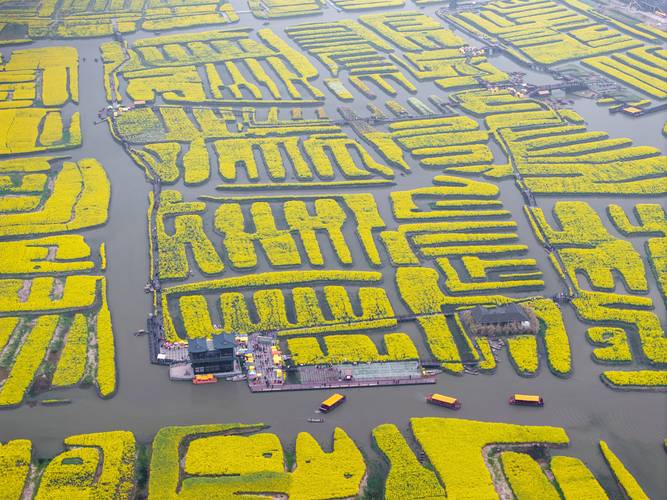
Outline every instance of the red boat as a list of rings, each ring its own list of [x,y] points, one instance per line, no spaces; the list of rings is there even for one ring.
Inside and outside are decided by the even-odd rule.
[[[195,376],[192,381],[195,385],[208,384],[217,383],[217,378],[212,374],[206,374],[204,375],[195,375]]]

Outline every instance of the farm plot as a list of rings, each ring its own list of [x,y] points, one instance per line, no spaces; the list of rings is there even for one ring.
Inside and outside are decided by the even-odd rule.
[[[356,361],[413,359],[417,341],[402,342],[398,322],[411,317],[423,335],[428,349],[417,356],[434,358],[450,373],[461,374],[468,365],[493,373],[498,361],[496,330],[476,325],[471,316],[512,307],[524,318],[501,336],[511,365],[522,376],[536,376],[542,365],[563,378],[572,372],[570,346],[557,298],[539,295],[545,288],[544,278],[528,243],[519,239],[519,219],[504,207],[496,179],[513,176],[527,201],[541,195],[621,194],[646,196],[664,194],[666,165],[658,150],[587,130],[580,115],[505,90],[479,88],[508,80],[507,75],[489,64],[485,55],[423,13],[404,11],[361,15],[358,20],[306,23],[286,28],[286,34],[304,53],[296,51],[269,29],[200,32],[137,40],[130,44],[128,62],[118,42],[103,45],[106,79],[137,104],[110,119],[111,132],[157,188],[151,193],[148,217],[155,305],[164,321],[164,342],[182,345],[184,341],[223,333],[275,335],[302,366],[346,359]],[[429,82],[444,88],[471,88],[450,97],[469,116],[455,115],[390,119],[388,124],[370,124],[348,109],[339,109],[344,120],[329,119],[321,108],[312,119],[307,106],[322,104],[325,95],[313,85],[320,76],[308,57],[316,58],[330,74],[322,82],[342,100],[354,99],[351,88],[369,97],[415,91],[415,82]],[[611,334],[618,347],[599,351],[600,359],[611,355],[628,356],[616,331]],[[497,142],[510,161],[498,164],[490,142]],[[401,177],[419,175],[422,187],[403,187]],[[637,280],[632,291],[646,293],[649,282]],[[594,329],[591,338],[607,338],[607,333]],[[662,256],[660,243],[652,243],[654,255]],[[573,276],[564,272],[563,293]],[[289,120],[284,106],[295,105]],[[217,195],[207,189],[215,179]],[[599,281],[611,291],[607,276]],[[268,78],[269,70],[281,78]]]
[[[383,486],[384,498],[391,500],[417,495],[426,498],[445,498],[445,486],[450,494],[500,498],[497,492],[509,488],[517,495],[540,488],[543,498],[560,498],[556,491],[599,499],[612,498],[618,489],[599,480],[583,461],[575,457],[551,453],[570,445],[565,429],[558,427],[532,426],[447,418],[412,418],[406,436],[391,422],[372,429],[372,437],[389,470],[377,478]],[[356,496],[368,478],[368,462],[356,444],[342,428],[335,428],[330,438],[321,443],[307,432],[298,433],[293,447],[294,459],[288,462],[282,441],[263,424],[236,423],[164,427],[157,432],[151,444],[148,489],[149,498],[180,498],[283,495],[290,499],[332,499]],[[52,458],[39,460],[34,456],[32,441],[17,439],[0,445],[0,472],[4,476],[3,493],[7,498],[20,498],[23,492],[32,492],[35,499],[71,498],[130,499],[137,493],[137,445],[134,435],[126,430],[69,436],[64,441],[66,450]],[[635,498],[647,498],[638,482],[606,442],[600,441],[600,451],[620,489]]]
[[[75,435],[66,438],[64,442],[67,450],[52,458],[41,468],[32,463],[32,443],[27,440],[14,440],[0,446],[0,473],[3,477],[2,494],[7,498],[20,498],[24,489],[31,492],[31,497],[36,499],[71,498],[91,498],[128,500],[133,497],[135,486],[136,443],[133,433],[126,431],[112,431],[99,433]]]
[[[314,23],[302,24],[286,29],[288,36],[297,43],[300,48],[319,60],[327,67],[334,78],[329,86],[340,100],[349,100],[353,97],[338,77],[344,73],[352,86],[369,98],[375,98],[378,92],[394,97],[400,89],[416,93],[415,81],[433,81],[440,87],[446,89],[478,86],[484,83],[501,82],[507,80],[507,75],[489,63],[484,52],[467,46],[462,39],[433,19],[421,13],[406,11],[394,13],[361,15],[358,22],[346,20],[329,23]]]
[[[648,368],[632,371],[606,371],[600,376],[609,385],[620,388],[644,388],[665,389],[667,358],[667,338],[660,320],[652,310],[654,305],[651,299],[640,295],[648,291],[646,273],[641,256],[628,241],[614,238],[605,228],[599,215],[585,202],[561,202],[554,204],[554,217],[561,229],[555,229],[547,223],[541,208],[526,209],[536,233],[546,245],[556,250],[560,260],[552,259],[554,265],[562,265],[562,271],[575,288],[573,304],[578,315],[584,322],[596,325],[588,329],[588,338],[595,347],[592,358],[597,362],[605,364],[630,364]],[[637,233],[664,228],[664,210],[657,205],[648,205],[649,209],[642,208],[646,230],[641,225],[634,228]],[[620,206],[611,205],[610,212],[616,223],[626,230],[633,230]],[[652,249],[651,262],[658,261],[658,268],[664,259],[660,246],[664,238],[655,238],[646,246]],[[627,290],[627,294],[615,292],[619,283]]]
[[[633,145],[629,138],[612,138],[604,131],[589,131],[578,114],[571,110],[555,110],[540,102],[517,96],[509,92],[472,91],[464,93],[457,93],[454,98],[465,111],[484,118],[486,124],[509,156],[527,189],[536,195],[566,194],[571,195],[608,194],[650,196],[663,195],[667,190],[667,159],[657,148]]]
[[[30,0],[19,3],[5,3],[0,6],[3,22],[0,34],[5,39],[14,33],[24,31],[24,38],[10,38],[11,43],[23,43],[42,38],[86,38],[111,36],[115,33],[133,33],[139,29],[149,31],[159,31],[210,25],[228,24],[238,21],[238,16],[230,4],[225,0],[142,0],[99,2],[91,2],[87,0],[51,0],[45,1]]]
[[[12,51],[6,63],[0,66],[0,109],[62,106],[68,102],[78,103],[78,53],[73,47],[46,47],[39,49],[18,49]]]
[[[512,0],[486,3],[478,12],[464,11],[448,15],[448,19],[463,29],[481,38],[490,37],[503,46],[508,53],[520,61],[529,64],[534,63],[548,65],[610,53],[641,46],[642,42],[625,33],[631,29],[617,22],[610,26],[600,21],[608,22],[609,18],[598,19],[589,17],[588,7],[577,0],[570,0],[563,3],[547,0],[543,1]],[[633,34],[640,33],[644,38],[655,39],[650,33],[634,30]],[[577,9],[583,6],[585,13]]]
[[[51,389],[81,385],[95,385],[100,396],[109,398],[116,390],[114,342],[106,291],[106,256],[104,242],[93,247],[81,232],[107,223],[110,198],[110,185],[105,170],[97,160],[90,158],[73,161],[57,156],[29,156],[37,153],[77,147],[82,143],[78,112],[73,113],[68,126],[64,125],[62,106],[78,102],[78,56],[75,49],[64,47],[14,50],[3,67],[2,136],[0,151],[0,344],[0,407],[16,406],[22,403],[28,393],[37,395]],[[24,152],[23,156],[9,157]]]
[[[535,200],[547,195],[576,196],[597,194],[647,196],[663,195],[667,190],[667,158],[654,148],[634,145],[629,139],[611,139],[607,133],[589,131],[577,114],[569,110],[555,110],[537,101],[517,96],[510,92],[474,91],[456,94],[454,98],[465,111],[484,118],[485,124],[509,157],[517,184],[529,204],[525,209],[536,235],[547,249],[552,263],[561,276],[580,320],[594,324],[588,331],[588,340],[595,345],[592,358],[599,363],[621,363],[639,365],[639,370],[623,372],[615,370],[602,373],[602,380],[614,387],[663,389],[665,382],[665,333],[650,298],[641,296],[649,291],[648,276],[641,257],[629,241],[614,237],[608,232],[597,213],[583,201],[561,201],[554,205],[554,216],[561,229],[556,229],[549,224]],[[652,236],[645,243],[646,252],[659,288],[664,295],[663,263],[664,259],[664,209],[658,205],[640,203],[637,207],[638,225],[632,224],[623,209],[614,205],[609,207],[609,217],[623,235]],[[624,286],[628,294],[616,292],[618,284]],[[489,169],[486,175],[503,174]]]
[[[278,108],[270,108],[266,120],[260,120],[250,111],[240,119],[229,109],[194,108],[190,114],[184,107],[139,108],[121,115],[113,122],[113,133],[119,138],[133,144],[130,153],[137,164],[145,170],[148,177],[157,176],[166,184],[173,184],[182,178],[186,185],[202,184],[212,179],[211,166],[216,168],[219,179],[234,188],[240,180],[249,182],[248,188],[278,188],[282,185],[323,188],[343,182],[342,185],[387,184],[395,177],[394,169],[375,160],[363,145],[357,142],[329,120],[287,120],[280,117]]]
[[[625,53],[583,59],[582,63],[649,95],[659,99],[667,98],[667,57],[667,51],[659,47],[643,47],[629,50]]]
[[[508,75],[489,62],[484,51],[467,45],[460,37],[429,16],[416,12],[407,11],[387,14],[368,14],[359,17],[360,21],[403,52],[395,51],[390,55],[391,60],[403,68],[417,81],[432,81],[441,89],[467,88],[508,81]]]
[[[600,481],[582,460],[561,453],[571,443],[565,429],[559,427],[533,426],[448,418],[412,418],[405,435],[392,423],[381,424],[372,430],[372,438],[386,465],[378,478],[386,499],[392,500],[415,496],[427,498],[446,498],[445,489],[451,494],[500,498],[497,492],[509,489],[517,495],[540,488],[542,498],[561,498],[556,491],[599,499],[613,498],[618,488]],[[157,432],[151,444],[148,487],[148,498],[184,498],[283,495],[290,499],[328,499],[352,497],[359,494],[368,477],[369,461],[343,428],[338,428],[322,443],[306,432],[299,433],[291,447],[295,457],[289,461],[282,441],[263,424],[234,423],[164,427]],[[138,447],[134,435],[126,430],[69,436],[64,441],[66,450],[52,458],[38,460],[34,455],[32,441],[17,439],[0,445],[0,471],[5,479],[2,493],[8,498],[19,498],[24,491],[32,491],[36,499],[71,498],[130,499],[138,492],[136,467]],[[635,498],[647,498],[638,482],[606,442],[600,441],[600,451],[620,489]]]
[[[100,273],[104,270],[104,246],[93,250],[80,234],[51,234],[83,230],[106,223],[110,191],[109,184],[102,166],[92,159],[77,163],[41,157],[0,161],[0,171],[9,178],[22,180],[12,189],[0,190],[3,212],[0,225],[2,256],[0,260],[0,314],[4,319],[0,361],[8,374],[0,386],[1,405],[16,405],[21,403],[25,392],[33,386],[40,392],[49,387],[68,386],[95,381],[101,395],[107,397],[116,390],[113,336],[106,295],[106,280]]]
[[[365,329],[386,329],[396,327],[396,307],[382,288],[383,272],[348,270],[347,266],[364,267],[435,265],[452,299],[450,308],[509,303],[511,299],[483,295],[498,289],[524,293],[544,288],[536,260],[525,256],[529,247],[518,242],[516,224],[498,199],[499,189],[490,183],[447,174],[433,176],[433,187],[393,191],[388,198],[392,219],[381,216],[377,196],[371,193],[317,194],[270,194],[203,196],[201,201],[184,201],[180,191],[162,190],[155,219],[157,251],[152,258],[160,280],[185,280],[193,276],[239,275],[164,287],[161,302],[169,342],[221,333],[246,334],[271,331],[281,337],[346,333],[345,339],[325,338],[325,352],[350,359],[386,356],[374,350],[363,335],[354,340],[352,334]],[[408,169],[409,156],[418,157],[425,168],[468,172],[489,169],[492,158],[486,143],[490,136],[467,117],[397,121],[385,133],[367,126],[356,129],[375,151],[396,168]],[[432,318],[417,318],[425,330],[432,353],[454,373],[463,370],[458,347],[450,352],[440,344],[461,342],[466,361],[496,367],[486,338],[470,339],[460,321],[432,338],[427,325]],[[541,335],[549,353],[548,366],[560,376],[570,372],[569,345],[558,309],[549,300],[536,298],[534,325],[544,325]],[[508,343],[510,355],[520,374],[534,375],[539,367],[538,341],[522,334]],[[136,110],[115,120],[114,130],[124,131],[137,142],[155,136],[153,130],[137,128],[130,134],[126,124],[159,123],[155,111]],[[306,349],[305,359],[325,359],[315,337],[290,342],[295,352]],[[277,128],[280,134],[312,126],[307,121],[284,121]],[[242,143],[226,149],[225,162],[237,166]],[[432,315],[437,311],[427,310],[403,297],[410,313]],[[247,186],[281,187],[282,175],[262,185],[255,176]],[[261,123],[246,123],[247,132],[264,138]],[[178,127],[180,139],[196,136],[196,128]],[[226,175],[225,190],[234,188],[235,175]],[[266,264],[277,271],[247,274]],[[151,119],[133,120],[133,114],[140,112]],[[402,295],[411,296],[409,286],[399,288]],[[214,215],[210,232],[206,214]],[[325,180],[313,185],[326,188]],[[358,351],[354,343],[367,346]],[[248,153],[248,164],[255,160]]]
[[[199,498],[203,495],[234,495],[247,492],[282,494],[296,499],[317,498],[339,498],[357,495],[366,472],[366,465],[360,451],[343,429],[336,428],[333,435],[333,444],[331,452],[326,452],[310,434],[303,432],[298,435],[295,448],[296,460],[292,472],[285,469],[283,446],[276,435],[260,432],[265,426],[261,424],[252,425],[232,424],[164,428],[156,435],[153,445],[149,494],[161,498],[175,498],[177,489],[182,482],[178,497]],[[184,452],[184,466],[179,465]]]
[[[358,11],[363,10],[397,7],[405,6],[405,0],[331,0],[334,5],[338,8],[347,11]]]
[[[123,64],[125,54],[119,42],[107,42],[101,46],[105,69],[105,82],[112,78],[118,82],[121,76],[126,82],[125,92],[131,100],[152,102],[158,99],[168,103],[248,104],[273,103],[286,104],[295,103],[299,104],[315,103],[323,99],[323,93],[309,82],[317,77],[317,71],[305,56],[292,48],[268,28],[257,30],[257,39],[252,37],[250,28],[228,31],[213,31],[163,36],[137,40],[126,49],[130,59]],[[112,100],[112,90],[107,84],[107,99]]]
[[[248,0],[248,6],[256,18],[261,19],[270,19],[311,15],[320,13],[325,2],[321,0]]]

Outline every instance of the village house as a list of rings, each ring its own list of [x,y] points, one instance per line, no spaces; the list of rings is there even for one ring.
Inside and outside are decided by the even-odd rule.
[[[195,375],[214,373],[229,373],[235,371],[235,361],[236,359],[234,335],[228,334],[220,334],[218,335],[213,335],[211,341],[204,338],[193,338],[188,340],[188,347],[190,359],[193,371]]]
[[[539,330],[539,323],[533,311],[515,303],[512,303],[490,308],[484,307],[479,305],[462,313],[461,317],[466,328],[469,332],[475,335],[488,335],[493,336],[523,334],[537,334]]]

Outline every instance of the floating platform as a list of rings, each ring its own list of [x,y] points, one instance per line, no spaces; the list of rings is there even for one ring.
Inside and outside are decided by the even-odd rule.
[[[292,384],[286,383],[278,385],[269,386],[262,384],[249,384],[250,392],[276,392],[287,391],[310,390],[355,388],[362,387],[397,386],[409,385],[436,384],[436,377],[422,377],[424,378],[403,379],[371,380],[343,380],[317,384],[319,383]]]

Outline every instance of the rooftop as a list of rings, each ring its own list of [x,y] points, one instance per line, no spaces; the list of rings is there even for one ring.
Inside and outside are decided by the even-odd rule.
[[[199,353],[213,350],[233,348],[235,345],[235,339],[233,334],[218,334],[212,336],[212,342],[203,337],[188,339],[188,350],[192,353]]]
[[[530,321],[530,318],[523,307],[514,303],[507,304],[492,308],[486,308],[482,306],[477,306],[471,310],[472,319],[479,324],[491,324],[517,322]]]

